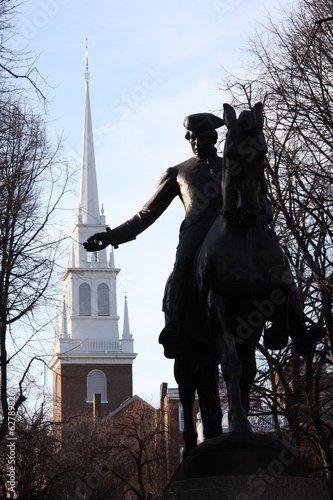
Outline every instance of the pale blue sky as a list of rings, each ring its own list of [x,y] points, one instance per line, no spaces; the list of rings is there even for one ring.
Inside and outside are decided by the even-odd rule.
[[[188,114],[207,111],[219,112],[226,97],[218,90],[222,66],[229,71],[238,72],[247,56],[241,49],[255,19],[260,20],[265,9],[275,15],[281,4],[286,7],[292,2],[280,0],[98,0],[31,0],[22,6],[18,25],[19,37],[12,42],[18,48],[28,45],[33,52],[41,53],[36,65],[51,86],[48,90],[50,127],[52,133],[64,132],[66,157],[80,168],[85,90],[82,75],[84,71],[85,36],[89,44],[90,94],[95,141],[95,151],[100,203],[104,204],[107,223],[113,228],[135,214],[154,192],[155,185],[165,169],[191,156],[189,144],[184,138],[183,118]],[[161,305],[165,280],[172,269],[183,212],[181,202],[176,200],[154,225],[132,242],[115,250],[115,264],[122,269],[118,279],[118,311],[122,333],[124,292],[127,290],[131,330],[135,339],[135,351],[139,354],[134,363],[134,393],[158,406],[159,386],[163,381],[174,387],[173,361],[165,359],[157,339],[163,324]],[[66,198],[67,232],[71,232],[79,199],[80,176],[77,175],[76,193]]]

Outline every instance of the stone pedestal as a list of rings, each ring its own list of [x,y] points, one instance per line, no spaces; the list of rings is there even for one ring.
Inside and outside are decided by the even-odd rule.
[[[264,481],[256,486],[253,482],[252,476],[230,476],[210,477],[171,482],[163,497],[163,500],[214,500],[218,499],[229,500],[329,500],[328,494],[322,492],[320,486],[314,481],[307,478],[286,476],[281,476],[277,478],[271,483]]]
[[[276,438],[265,435],[252,434],[241,436],[228,436],[207,440],[190,453],[189,457],[184,460],[173,476],[163,496],[163,500],[208,500],[212,499],[235,500],[329,500],[328,494],[322,492],[320,484],[308,478],[308,472],[306,463],[299,455],[298,450],[286,443]]]

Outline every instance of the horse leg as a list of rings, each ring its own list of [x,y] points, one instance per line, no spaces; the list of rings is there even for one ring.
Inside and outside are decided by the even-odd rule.
[[[222,428],[221,424],[222,420],[222,415],[219,391],[219,378],[218,367],[212,354],[206,353],[203,357],[200,363],[198,377],[197,390],[199,398],[199,403],[203,425],[204,437],[207,439],[217,437],[222,434]]]
[[[177,354],[175,360],[174,369],[174,373],[178,386],[180,400],[183,408],[184,420],[184,427],[183,436],[185,443],[183,454],[183,458],[186,458],[191,451],[197,446],[197,435],[193,415],[193,406],[195,399],[195,368],[192,358],[189,353],[188,357]]]
[[[240,434],[252,432],[251,426],[247,419],[246,413],[243,407],[242,402],[240,382],[242,377],[242,365],[236,350],[236,338],[235,336],[237,327],[235,319],[231,313],[233,308],[231,302],[211,292],[208,298],[208,313],[209,325],[213,334],[217,336],[222,336],[223,349],[222,364],[222,372],[227,386],[229,407],[228,417],[229,421],[229,432],[233,434]],[[243,341],[237,338],[238,343]]]
[[[182,403],[184,415],[184,427],[183,436],[185,444],[183,454],[183,458],[186,458],[192,450],[196,448],[198,435],[197,434],[194,422],[193,413],[193,406],[195,398],[195,391],[188,391],[188,387],[186,390],[180,391],[180,399]]]
[[[246,415],[248,415],[250,407],[250,391],[257,371],[255,353],[255,346],[251,344],[247,344],[246,347],[244,344],[238,346],[238,356],[242,364],[242,376],[240,382],[241,398],[243,407],[245,411]]]
[[[232,434],[242,434],[252,432],[252,429],[247,417],[246,411],[243,406],[243,401],[245,392],[241,391],[242,369],[242,365],[236,353],[236,346],[232,342],[232,337],[230,334],[230,338],[226,344],[226,346],[222,361],[222,372],[226,382],[228,391],[229,411],[228,415],[229,425],[229,432]]]

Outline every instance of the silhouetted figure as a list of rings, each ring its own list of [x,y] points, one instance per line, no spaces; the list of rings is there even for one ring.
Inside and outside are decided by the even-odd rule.
[[[222,159],[218,156],[215,146],[218,136],[216,130],[224,124],[222,119],[210,113],[201,113],[191,115],[185,118],[184,125],[187,130],[185,136],[192,146],[193,157],[173,167],[167,169],[158,183],[154,195],[133,218],[112,230],[94,235],[83,245],[87,251],[95,251],[103,249],[110,244],[117,248],[120,244],[133,240],[160,216],[177,196],[181,199],[185,210],[185,218],[181,225],[175,262],[164,300],[170,319],[160,334],[159,341],[163,344],[166,357],[173,358],[176,352],[178,339],[179,320],[184,304],[184,295],[188,274],[199,246],[217,216],[218,211],[222,206],[221,184],[222,166]]]

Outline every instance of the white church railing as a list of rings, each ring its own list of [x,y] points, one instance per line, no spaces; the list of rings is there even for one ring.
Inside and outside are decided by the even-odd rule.
[[[65,353],[70,354],[71,350],[76,353],[103,352],[121,352],[121,342],[116,340],[112,341],[108,340],[85,340],[87,341],[68,339],[63,339],[59,338],[54,344],[52,350],[52,354]]]

